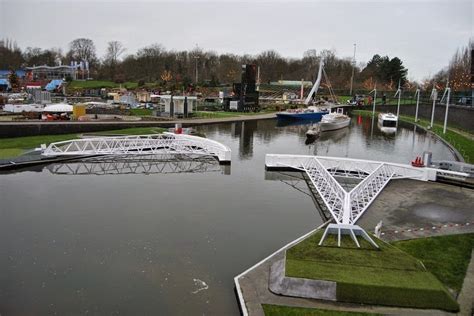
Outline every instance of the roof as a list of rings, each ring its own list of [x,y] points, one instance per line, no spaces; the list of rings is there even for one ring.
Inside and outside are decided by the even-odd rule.
[[[0,79],[0,85],[10,87],[10,84],[8,80],[6,79]]]
[[[45,112],[73,112],[73,106],[65,103],[58,103],[56,104],[52,104],[47,106],[42,110]]]
[[[11,71],[9,70],[0,70],[0,78],[7,78]],[[24,70],[16,70],[15,72],[17,76],[21,78],[26,76],[26,71]]]

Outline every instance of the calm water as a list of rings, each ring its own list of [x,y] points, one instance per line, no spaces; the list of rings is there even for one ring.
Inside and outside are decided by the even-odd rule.
[[[0,315],[86,314],[97,315],[238,315],[239,311],[233,289],[233,277],[285,244],[319,225],[322,221],[303,185],[286,181],[265,180],[264,153],[311,154],[383,160],[406,163],[425,150],[431,150],[435,159],[453,159],[452,154],[443,143],[408,126],[400,126],[396,135],[387,136],[379,131],[376,122],[372,125],[370,120],[353,118],[350,128],[324,134],[312,144],[305,145],[307,125],[278,127],[274,120],[204,126],[197,128],[209,137],[230,146],[232,150],[231,174],[227,174],[216,164],[209,161],[178,163],[119,163],[51,165],[17,173],[0,175]],[[169,173],[189,169],[194,173]],[[149,168],[150,174],[142,174],[143,168]],[[102,175],[102,173],[128,173]]]

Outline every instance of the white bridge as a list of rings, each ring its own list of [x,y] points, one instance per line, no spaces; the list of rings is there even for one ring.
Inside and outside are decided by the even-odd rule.
[[[360,246],[355,235],[360,235],[376,247],[378,247],[365,231],[355,224],[391,179],[401,179],[405,178],[426,181],[435,181],[438,174],[448,175],[452,177],[467,177],[468,174],[431,168],[418,168],[403,164],[333,157],[294,155],[285,155],[267,154],[265,162],[268,169],[295,169],[305,172],[316,189],[331,215],[336,223],[328,226],[320,242],[322,244],[327,234],[335,232],[338,234],[338,244],[340,245],[341,234],[349,234],[357,245]],[[353,178],[362,180],[352,189],[348,192],[336,181],[336,177]]]
[[[110,137],[96,137],[64,141],[52,143],[47,146],[43,145],[43,150],[42,155],[47,156],[83,156],[106,155],[136,155],[159,154],[180,154],[212,156],[218,159],[221,164],[230,163],[231,159],[231,150],[226,146],[218,142],[208,139],[200,137],[188,135],[168,133],[163,134],[141,135]]]

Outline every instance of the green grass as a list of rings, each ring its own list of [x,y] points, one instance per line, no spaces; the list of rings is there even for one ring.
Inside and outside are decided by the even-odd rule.
[[[38,147],[42,144],[47,144],[55,142],[78,138],[78,134],[62,134],[58,135],[44,135],[9,138],[0,138],[0,159],[14,158],[21,155],[26,151]],[[154,134],[158,133],[162,133],[165,129],[157,127],[139,127],[135,128],[130,128],[114,130],[103,131],[91,133],[89,134],[102,135],[118,134],[129,135]]]
[[[342,311],[330,310],[318,309],[297,307],[293,307],[274,305],[262,304],[265,316],[327,316],[355,316],[376,315],[380,315],[380,314],[353,312]]]
[[[432,131],[437,135],[449,143],[455,148],[457,149],[467,163],[474,163],[474,135],[468,132],[459,130],[455,127],[449,126],[448,127],[445,135],[443,132],[443,124],[435,122]],[[404,115],[400,115],[399,120],[415,124],[414,117]],[[355,110],[351,113],[367,116],[372,116],[372,112],[367,110]],[[423,119],[419,119],[416,124],[422,127],[426,128],[430,125],[430,121]],[[375,113],[378,115],[379,111]]]
[[[76,80],[69,83],[68,82],[67,88],[70,89],[88,89],[111,88],[119,88],[121,84],[123,88],[135,88],[138,86],[137,82],[126,82],[122,84],[116,83],[112,81],[89,80],[82,81],[78,80]]]
[[[40,146],[42,144],[48,144],[52,142],[62,141],[74,138],[77,138],[77,134],[63,134],[59,135],[43,135],[22,137],[8,138],[0,138],[0,156],[2,159],[9,158],[13,158],[22,154],[24,151],[33,149]]]
[[[349,236],[344,236],[341,248],[336,246],[336,239],[334,235],[330,235],[323,246],[317,246],[323,232],[319,232],[286,251],[286,276],[324,280],[337,282],[337,297],[338,301],[369,304],[422,308],[433,308],[454,311],[458,310],[459,306],[439,280],[424,268],[421,262],[394,246],[378,241],[380,250],[374,248],[364,240],[360,240],[361,248],[357,248]]]
[[[167,129],[156,127],[138,127],[134,128],[131,128],[112,130],[88,133],[88,134],[101,135],[115,135],[119,134],[124,135],[138,135],[155,134],[164,132]]]
[[[3,148],[5,149],[0,149],[0,159],[4,159],[13,158],[19,156],[24,153],[25,150],[20,148]]]
[[[130,113],[135,116],[148,116],[152,115],[152,110],[150,109],[129,109]]]
[[[423,262],[427,269],[446,285],[457,292],[461,290],[466,271],[471,258],[471,252],[474,247],[474,233],[468,234],[442,236],[394,242],[393,244],[397,247],[417,258]]]

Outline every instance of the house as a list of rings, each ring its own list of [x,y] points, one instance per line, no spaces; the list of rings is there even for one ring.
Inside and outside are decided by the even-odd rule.
[[[147,91],[140,91],[136,93],[136,97],[139,103],[140,102],[146,103],[151,102],[151,93]]]

